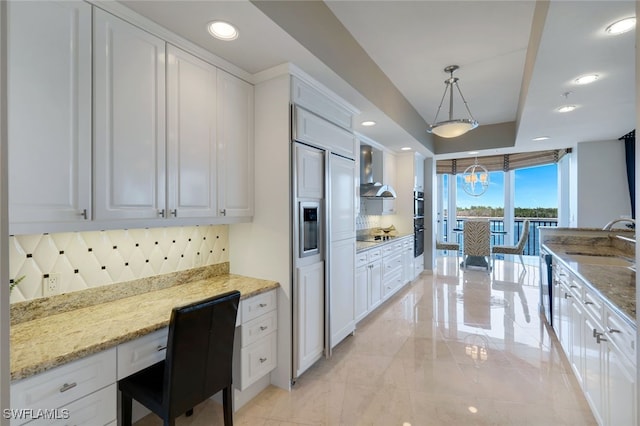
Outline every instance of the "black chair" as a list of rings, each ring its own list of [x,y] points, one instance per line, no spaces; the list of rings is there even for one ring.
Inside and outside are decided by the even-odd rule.
[[[165,426],[175,426],[175,418],[192,410],[194,406],[204,401],[219,391],[223,391],[224,426],[231,426],[233,422],[232,393],[232,364],[236,318],[240,295],[237,290],[185,306],[173,308],[169,326],[166,359],[119,381],[118,385],[121,395],[122,423],[126,426],[130,426],[132,419],[132,399],[136,400],[162,418]]]

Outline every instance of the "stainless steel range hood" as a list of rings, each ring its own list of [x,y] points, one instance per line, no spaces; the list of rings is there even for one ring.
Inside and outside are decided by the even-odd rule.
[[[364,198],[396,198],[396,193],[392,186],[377,182],[374,179],[374,171],[378,177],[382,175],[382,169],[383,165],[381,160],[382,156],[380,151],[380,161],[374,161],[374,149],[368,145],[361,145],[360,158],[360,177],[361,181],[360,192],[360,196]],[[375,166],[378,170],[373,170]]]

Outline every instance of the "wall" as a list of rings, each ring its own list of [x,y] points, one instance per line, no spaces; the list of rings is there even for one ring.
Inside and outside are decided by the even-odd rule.
[[[42,297],[43,275],[54,272],[60,274],[60,292],[64,293],[188,269],[195,267],[216,264],[229,261],[228,225],[214,225],[101,231],[22,235],[9,236],[9,266],[10,278],[25,277],[11,292],[11,303]]]
[[[231,272],[239,274],[278,281],[280,285],[278,304],[278,367],[271,375],[272,383],[287,390],[290,386],[291,368],[291,332],[291,234],[290,167],[290,136],[289,121],[290,75],[283,75],[255,85],[255,214],[251,223],[230,225],[230,239],[232,247],[230,261]]]
[[[578,189],[570,194],[577,199],[571,204],[576,208],[571,212],[572,224],[578,227],[592,227],[601,228],[612,219],[631,214],[630,200],[626,172],[624,145],[623,141],[614,140],[610,141],[588,142],[578,143],[574,155],[575,170],[571,176],[576,178],[572,183],[572,191],[574,186]]]

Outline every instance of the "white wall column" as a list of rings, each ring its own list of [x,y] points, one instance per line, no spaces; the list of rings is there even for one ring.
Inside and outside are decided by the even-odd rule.
[[[636,54],[636,82],[635,86],[636,90],[636,129],[640,124],[640,55]],[[636,213],[640,207],[640,174],[638,171],[638,165],[640,165],[640,151],[636,147],[635,154],[635,197]],[[638,385],[640,382],[640,368],[636,368],[636,407],[640,407],[640,392],[638,392]],[[640,293],[638,289],[640,285],[640,277],[636,273],[636,306],[640,306]],[[636,317],[636,323],[637,329],[636,342],[640,337],[640,317]],[[640,366],[640,351],[636,351],[636,366]],[[640,45],[640,31],[636,31],[636,46]],[[640,259],[640,251],[636,250],[635,254],[636,266]],[[640,1],[636,1],[636,16],[640,9]],[[636,246],[639,239],[638,233],[636,231]]]
[[[444,228],[444,214],[445,206],[443,205],[444,199],[444,175],[440,174],[436,174],[437,184],[437,223],[436,236],[437,240],[444,240],[445,231]]]
[[[514,244],[514,229],[515,215],[514,211],[515,205],[515,170],[510,170],[504,173],[504,230],[507,232],[504,237],[504,245],[510,245]]]
[[[571,213],[570,206],[570,167],[570,156],[574,154],[568,154],[563,156],[557,164],[558,180],[558,198],[557,202],[558,208],[558,227],[570,227],[570,217]]]
[[[9,388],[10,378],[10,362],[9,339],[10,322],[9,289],[8,216],[8,172],[7,149],[8,145],[7,136],[7,2],[1,0],[0,5],[0,201],[0,250],[0,409],[10,408]],[[9,426],[9,420],[0,415],[0,425]]]

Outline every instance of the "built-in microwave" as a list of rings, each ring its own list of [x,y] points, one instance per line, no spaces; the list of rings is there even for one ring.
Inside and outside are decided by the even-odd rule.
[[[299,244],[300,250],[299,257],[301,258],[318,254],[320,253],[320,240],[321,236],[320,223],[320,203],[313,201],[307,201],[299,203],[299,232],[300,240]]]
[[[420,191],[414,191],[414,217],[424,217],[424,193]]]

